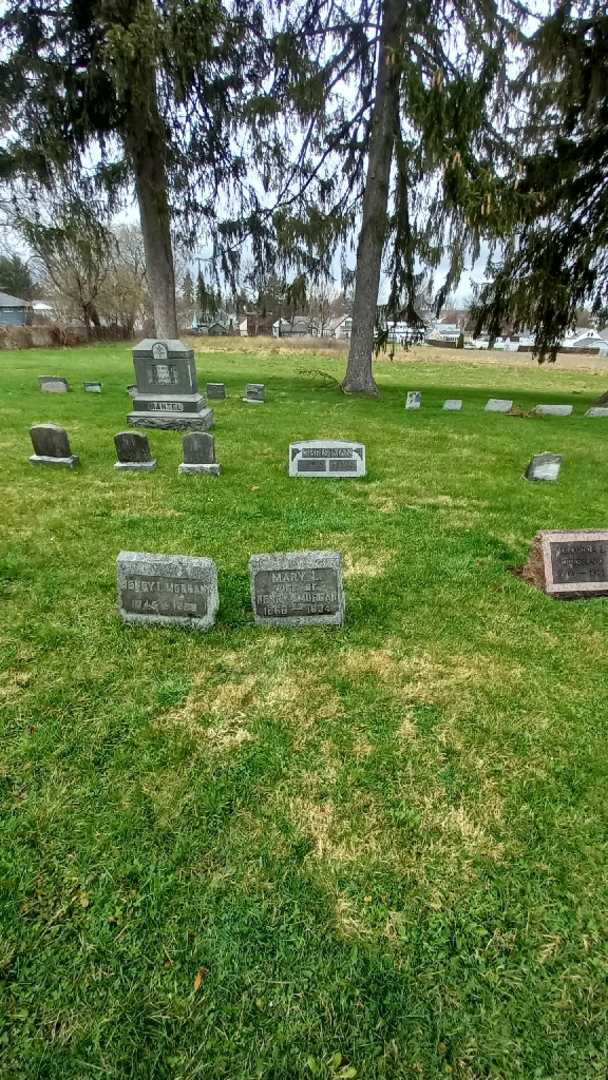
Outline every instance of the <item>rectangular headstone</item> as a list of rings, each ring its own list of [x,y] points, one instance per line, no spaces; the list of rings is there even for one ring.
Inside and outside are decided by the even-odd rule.
[[[411,391],[407,393],[405,406],[406,410],[415,410],[420,409],[422,401],[422,392],[416,391]]]
[[[118,433],[114,438],[117,455],[117,460],[113,466],[117,470],[151,471],[156,468],[156,461],[152,457],[147,436],[139,432],[129,431]]]
[[[608,418],[608,406],[593,406],[585,413],[585,417],[592,418]]]
[[[213,436],[205,432],[193,432],[183,437],[183,462],[178,468],[178,474],[199,474],[220,475],[221,467],[215,460],[215,442]]]
[[[261,554],[252,556],[249,563],[252,603],[256,624],[292,627],[304,627],[318,625],[341,625],[344,620],[345,602],[342,579],[341,555],[334,551],[303,551],[277,554]]]
[[[159,555],[140,552],[120,551],[116,563],[119,612],[123,622],[145,625],[174,625],[203,630],[213,626],[219,603],[217,572],[214,562],[210,558],[175,555]]]
[[[213,414],[198,389],[193,350],[177,339],[165,340],[145,339],[133,349],[133,358],[137,383],[137,391],[133,398],[133,410],[128,417],[129,426],[150,427],[174,430],[206,430],[213,426]]]
[[[28,460],[34,465],[48,465],[73,469],[79,462],[78,456],[72,454],[67,434],[64,428],[52,423],[33,425],[30,432],[34,453]]]
[[[443,411],[458,411],[462,410],[462,400],[458,399],[449,399],[444,402],[443,407]]]
[[[242,400],[248,403],[264,403],[265,399],[265,388],[264,384],[247,384],[246,389],[246,395]]]
[[[578,599],[608,596],[608,530],[582,531],[549,531],[538,533],[523,573],[524,578],[556,599]]]
[[[534,410],[535,414],[542,416],[570,416],[573,411],[573,405],[549,404],[540,404]]]
[[[557,481],[559,478],[561,467],[563,460],[560,455],[545,452],[533,457],[528,466],[525,475],[526,479],[532,481]]]
[[[511,411],[513,407],[513,401],[504,399],[489,399],[485,407],[485,411],[507,413]]]
[[[102,393],[102,382],[97,381],[84,382],[84,388],[85,392],[92,393]]]
[[[365,446],[361,443],[338,440],[312,440],[289,444],[288,476],[299,476],[333,478],[358,478],[366,475],[366,461]]]
[[[41,392],[50,393],[63,394],[69,392],[69,385],[66,378],[55,376],[42,376],[38,379]]]
[[[222,400],[226,398],[226,387],[224,383],[207,383],[206,388],[207,397],[211,400]]]

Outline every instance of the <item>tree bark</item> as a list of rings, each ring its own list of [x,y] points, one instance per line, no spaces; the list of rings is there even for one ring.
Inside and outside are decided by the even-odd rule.
[[[345,393],[364,393],[376,395],[378,391],[372,372],[374,338],[383,249],[386,236],[390,175],[395,137],[395,117],[398,106],[399,82],[399,70],[395,61],[401,21],[404,16],[402,0],[383,0],[382,17],[375,99],[372,116],[366,179],[362,212],[362,221],[358,244],[351,334],[347,368],[342,388]]]

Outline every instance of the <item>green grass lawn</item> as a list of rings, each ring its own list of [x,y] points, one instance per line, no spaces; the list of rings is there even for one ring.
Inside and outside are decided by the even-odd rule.
[[[347,399],[302,369],[318,366],[338,376],[343,362],[314,356],[199,355],[199,380],[227,381],[231,399],[214,403],[220,479],[177,476],[182,438],[175,432],[148,433],[158,469],[150,475],[115,474],[113,434],[125,428],[133,370],[126,347],[0,354],[1,470],[1,805],[0,1076],[76,1080],[98,1077],[254,1080],[421,1078],[605,1080],[607,1067],[608,947],[608,601],[558,604],[513,576],[537,530],[608,527],[608,423],[581,418],[608,378],[549,370],[379,363],[380,401]],[[221,604],[216,628],[208,634],[121,626],[116,612],[115,559],[119,549],[211,556],[218,564]],[[335,547],[344,557],[347,601],[346,626],[301,631],[253,627],[246,564],[251,553]],[[287,478],[288,441],[320,437],[356,439],[366,443],[369,476],[360,482]],[[75,473],[30,467],[29,425],[48,420],[65,425],[82,466]],[[523,419],[482,412],[488,396],[511,397],[525,409],[541,402],[576,402],[571,419]],[[520,478],[531,454],[547,450],[565,455],[560,484],[528,484]],[[76,389],[65,397],[40,394],[37,375],[66,374]],[[246,381],[266,382],[267,405],[248,408],[240,399]],[[405,389],[423,390],[423,410],[404,412]],[[446,397],[464,397],[462,414],[439,412]],[[84,394],[81,381],[100,377],[103,396]]]

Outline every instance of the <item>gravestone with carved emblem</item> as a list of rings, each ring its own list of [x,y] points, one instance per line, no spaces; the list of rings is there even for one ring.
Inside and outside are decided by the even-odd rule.
[[[128,417],[129,426],[159,428],[177,430],[195,430],[204,431],[213,426],[213,411],[207,407],[205,398],[199,393],[193,351],[178,340],[160,340],[146,339],[137,345],[133,351],[133,358],[137,383],[137,391],[133,396],[133,410]]]

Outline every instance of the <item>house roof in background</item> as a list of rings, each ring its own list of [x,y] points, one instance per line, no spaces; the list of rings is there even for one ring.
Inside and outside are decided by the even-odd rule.
[[[29,301],[17,298],[0,290],[0,307],[5,308],[9,307],[12,308],[24,308],[30,306]]]

